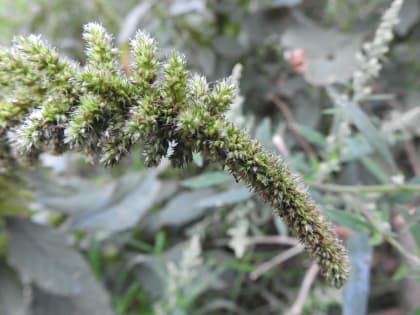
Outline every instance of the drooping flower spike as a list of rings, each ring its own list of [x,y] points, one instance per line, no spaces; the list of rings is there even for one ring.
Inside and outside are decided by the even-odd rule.
[[[207,158],[225,168],[237,179],[242,180],[266,202],[270,204],[288,225],[292,233],[303,243],[310,254],[317,259],[324,276],[336,287],[342,286],[348,276],[348,259],[345,249],[334,233],[330,224],[324,220],[318,208],[280,159],[265,151],[261,145],[224,118],[224,113],[237,96],[237,86],[231,77],[209,85],[204,77],[189,73],[184,57],[174,51],[163,61],[158,59],[158,49],[154,40],[142,32],[138,32],[131,44],[132,62],[130,75],[123,72],[119,63],[119,50],[114,47],[113,39],[100,24],[91,23],[86,26],[83,37],[87,43],[87,64],[82,67],[58,55],[57,51],[38,37],[17,38],[10,49],[0,49],[0,89],[5,93],[0,102],[0,140],[9,142],[10,154],[15,157],[36,160],[39,154],[45,151],[59,153],[69,150],[79,150],[90,156],[97,157],[106,165],[114,165],[128,152],[134,143],[142,143],[147,165],[154,166],[165,156],[171,143],[176,143],[169,158],[174,166],[181,166],[191,161],[193,152],[200,152]],[[0,157],[5,159],[5,152]]]

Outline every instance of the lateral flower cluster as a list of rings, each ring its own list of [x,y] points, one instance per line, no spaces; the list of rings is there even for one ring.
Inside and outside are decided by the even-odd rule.
[[[325,277],[336,287],[341,287],[348,276],[348,257],[342,244],[336,237],[330,224],[324,220],[318,208],[279,158],[267,153],[257,141],[249,139],[247,135],[224,117],[224,113],[237,96],[237,84],[230,78],[209,84],[204,77],[188,72],[184,56],[174,52],[161,61],[155,41],[140,30],[131,42],[132,63],[130,76],[124,73],[119,62],[119,52],[113,43],[113,39],[100,24],[91,23],[85,26],[83,37],[87,44],[87,62],[83,67],[61,56],[38,36],[21,37],[16,39],[10,49],[0,49],[0,90],[4,91],[0,102],[0,141],[8,146],[3,151],[30,161],[36,160],[41,152],[61,153],[70,150],[79,150],[92,157],[99,157],[104,165],[113,165],[129,152],[132,144],[142,143],[147,166],[155,166],[165,156],[171,143],[176,143],[169,158],[175,167],[191,161],[193,152],[201,152],[205,157],[227,169],[238,180],[242,180],[266,202],[270,204],[288,225],[293,235],[299,238],[311,255],[316,258]],[[7,154],[2,152],[0,158],[6,160]]]

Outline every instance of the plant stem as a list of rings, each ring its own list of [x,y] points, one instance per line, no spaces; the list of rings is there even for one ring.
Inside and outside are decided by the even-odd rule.
[[[319,190],[328,192],[343,193],[390,193],[413,192],[420,192],[420,185],[412,184],[398,184],[376,185],[348,185],[328,184],[324,184],[313,182],[309,182],[308,185]]]

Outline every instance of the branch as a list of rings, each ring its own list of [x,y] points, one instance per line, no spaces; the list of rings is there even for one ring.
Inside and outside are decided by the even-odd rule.
[[[287,122],[287,124],[289,128],[295,135],[297,140],[305,152],[310,155],[315,156],[316,156],[316,154],[314,150],[310,144],[306,141],[297,127],[296,123],[291,112],[290,112],[289,108],[281,99],[274,95],[271,98],[271,100],[276,106],[283,114]]]
[[[311,266],[306,273],[300,289],[297,297],[294,303],[291,308],[286,314],[289,315],[300,315],[302,312],[305,301],[309,293],[311,287],[319,271],[319,266],[315,263],[311,265]]]
[[[375,185],[347,185],[327,184],[323,184],[314,182],[310,182],[308,185],[322,191],[338,193],[389,193],[412,192],[420,192],[420,185],[412,184],[397,184]]]
[[[258,279],[261,275],[265,273],[274,267],[299,254],[304,251],[304,247],[299,244],[281,253],[270,260],[262,264],[253,271],[250,275],[250,280],[254,280]]]
[[[253,237],[249,237],[247,240],[248,245],[261,244],[277,244],[290,245],[294,246],[299,244],[299,242],[297,239],[285,236],[257,236]]]

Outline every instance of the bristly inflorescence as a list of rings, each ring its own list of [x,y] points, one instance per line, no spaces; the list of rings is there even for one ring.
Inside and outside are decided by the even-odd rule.
[[[293,234],[300,239],[310,254],[316,258],[323,273],[332,284],[338,287],[342,286],[348,276],[348,259],[345,249],[308,194],[301,189],[295,178],[278,158],[266,152],[258,142],[249,139],[246,134],[224,118],[224,113],[237,96],[237,84],[230,78],[209,85],[204,77],[188,72],[184,57],[174,51],[164,60],[158,59],[158,51],[155,41],[143,32],[139,32],[131,42],[132,61],[131,74],[124,73],[119,63],[119,50],[114,47],[113,39],[102,26],[92,23],[85,26],[84,37],[87,44],[87,64],[82,67],[62,57],[38,36],[17,38],[10,49],[0,49],[0,85],[3,95],[0,99],[0,139],[6,146],[0,156],[4,164],[8,155],[35,161],[39,154],[45,151],[59,153],[69,150],[79,150],[92,157],[99,157],[104,165],[113,165],[129,152],[132,144],[141,143],[144,151],[146,163],[151,166],[158,164],[171,147],[172,152],[169,158],[175,166],[181,166],[192,160],[192,152],[200,152],[207,158],[227,169],[238,179],[242,180],[266,202],[270,204],[285,221]]]

